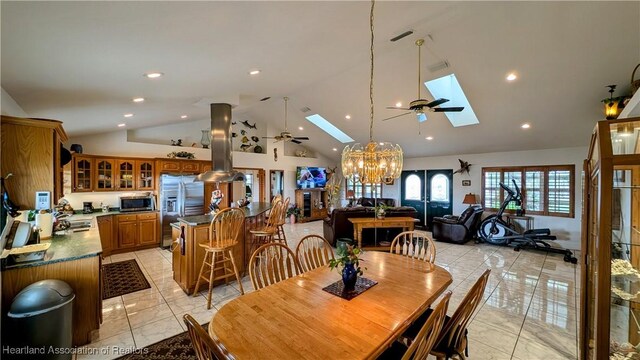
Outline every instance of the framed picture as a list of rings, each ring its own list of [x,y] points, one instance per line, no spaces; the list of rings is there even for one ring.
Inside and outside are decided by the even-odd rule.
[[[471,186],[471,180],[462,180],[462,186]]]

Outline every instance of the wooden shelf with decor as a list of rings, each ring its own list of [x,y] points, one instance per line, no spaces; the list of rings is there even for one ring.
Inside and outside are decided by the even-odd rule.
[[[299,189],[295,190],[295,205],[301,209],[301,215],[300,222],[306,222],[324,219],[328,215],[326,205],[327,207],[328,196],[327,191],[323,188],[312,188],[308,189]]]
[[[640,342],[640,304],[637,300],[640,289],[640,117],[598,122],[593,133],[587,159],[584,164],[584,204],[582,218],[582,243],[579,342],[580,359],[607,359],[614,356],[625,357],[623,349],[634,349]]]

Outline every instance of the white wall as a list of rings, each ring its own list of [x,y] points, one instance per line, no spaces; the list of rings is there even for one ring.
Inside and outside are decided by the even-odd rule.
[[[2,115],[6,115],[18,117],[28,117],[27,113],[23,110],[7,92],[2,88],[0,88],[0,110]]]
[[[570,249],[580,249],[582,199],[582,165],[587,153],[587,147],[568,148],[475,154],[435,157],[404,158],[404,170],[450,169],[457,170],[459,166],[458,158],[472,163],[470,175],[454,174],[453,199],[454,203],[453,214],[459,214],[468,206],[461,203],[466,193],[475,193],[481,200],[481,176],[483,167],[504,166],[564,165],[575,164],[576,169],[575,178],[575,205],[574,218],[568,218],[541,216],[535,216],[535,228],[550,228],[558,238],[557,244]],[[400,194],[400,182],[396,181],[394,185],[383,187],[383,197],[395,198],[399,204]],[[462,186],[462,180],[471,180],[471,186]]]
[[[82,144],[84,153],[95,155],[164,158],[172,151],[182,150],[195,153],[196,159],[201,160],[211,160],[210,149],[172,146],[128,141],[127,130],[107,133],[70,138],[66,146],[75,143]],[[233,167],[260,168],[265,169],[265,189],[268,194],[270,188],[269,179],[269,170],[284,170],[284,197],[291,197],[293,204],[295,193],[295,171],[297,166],[309,166],[332,167],[338,165],[335,161],[321,156],[317,158],[303,158],[284,155],[283,144],[279,143],[274,144],[272,139],[261,145],[267,150],[265,154],[233,151]],[[98,206],[100,201],[113,206],[117,206],[118,198],[122,193],[70,193],[65,197],[74,208],[82,208],[82,201],[94,201],[94,206]],[[274,149],[277,149],[278,161],[274,161]],[[165,134],[169,140],[172,134]],[[272,136],[269,129],[267,130],[268,136]]]

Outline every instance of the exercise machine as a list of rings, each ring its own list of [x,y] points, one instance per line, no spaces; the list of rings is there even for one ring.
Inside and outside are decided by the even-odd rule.
[[[522,202],[522,195],[520,189],[512,178],[514,189],[510,188],[501,182],[499,184],[502,189],[507,192],[507,196],[502,203],[497,213],[489,216],[482,221],[478,230],[478,242],[485,242],[496,245],[510,246],[513,245],[516,252],[522,249],[530,249],[562,254],[564,255],[564,261],[576,264],[577,259],[570,250],[552,247],[547,241],[552,241],[557,239],[556,235],[551,235],[550,229],[546,228],[528,230],[521,232],[508,224],[503,218],[503,213],[512,201],[517,206],[521,206]]]

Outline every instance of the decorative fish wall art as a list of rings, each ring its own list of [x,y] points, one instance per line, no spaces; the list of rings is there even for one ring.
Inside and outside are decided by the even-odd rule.
[[[257,129],[256,124],[255,122],[252,126],[247,120],[243,121],[241,123],[248,128]]]

